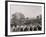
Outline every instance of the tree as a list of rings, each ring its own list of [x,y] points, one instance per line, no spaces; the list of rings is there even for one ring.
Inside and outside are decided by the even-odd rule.
[[[22,25],[22,22],[24,25],[24,22],[23,22],[25,18],[25,16],[21,13],[17,13],[19,12],[16,13],[12,15],[11,24],[14,25]]]
[[[25,19],[25,25],[29,25],[31,22],[31,21],[27,16]]]

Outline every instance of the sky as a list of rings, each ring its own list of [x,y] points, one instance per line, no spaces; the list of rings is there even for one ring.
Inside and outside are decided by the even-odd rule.
[[[11,4],[10,7],[10,14],[12,18],[12,14],[17,13],[15,12],[23,13],[25,17],[32,17],[30,18],[35,17],[39,15],[42,14],[42,7],[40,6],[28,5],[15,5]]]

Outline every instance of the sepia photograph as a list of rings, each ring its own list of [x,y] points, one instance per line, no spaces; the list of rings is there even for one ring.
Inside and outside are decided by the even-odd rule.
[[[44,33],[44,4],[41,4],[37,3],[39,4],[35,3],[27,3],[15,2],[8,2],[8,35],[13,35],[26,34],[31,34]]]
[[[10,28],[11,32],[15,32],[28,31],[41,31],[42,29],[42,10],[41,6],[37,6],[29,5],[12,5],[11,3],[10,8],[10,24],[11,30]]]

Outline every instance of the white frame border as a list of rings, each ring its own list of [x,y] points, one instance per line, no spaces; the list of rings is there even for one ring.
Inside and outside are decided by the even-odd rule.
[[[8,35],[14,35],[25,34],[31,34],[40,33],[44,33],[44,4],[36,4],[32,3],[34,4],[30,3],[20,3],[16,2],[18,3],[14,2],[8,2]],[[14,4],[23,5],[33,5],[42,6],[42,31],[35,31],[23,32],[10,32],[10,4]]]

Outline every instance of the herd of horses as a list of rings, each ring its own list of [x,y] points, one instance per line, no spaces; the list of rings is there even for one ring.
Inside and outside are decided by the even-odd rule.
[[[42,30],[42,26],[38,24],[39,25],[35,25],[29,24],[31,25],[19,25],[21,26],[17,25],[18,26],[14,25],[12,26],[11,29],[12,32],[16,32],[27,31],[41,31]]]

